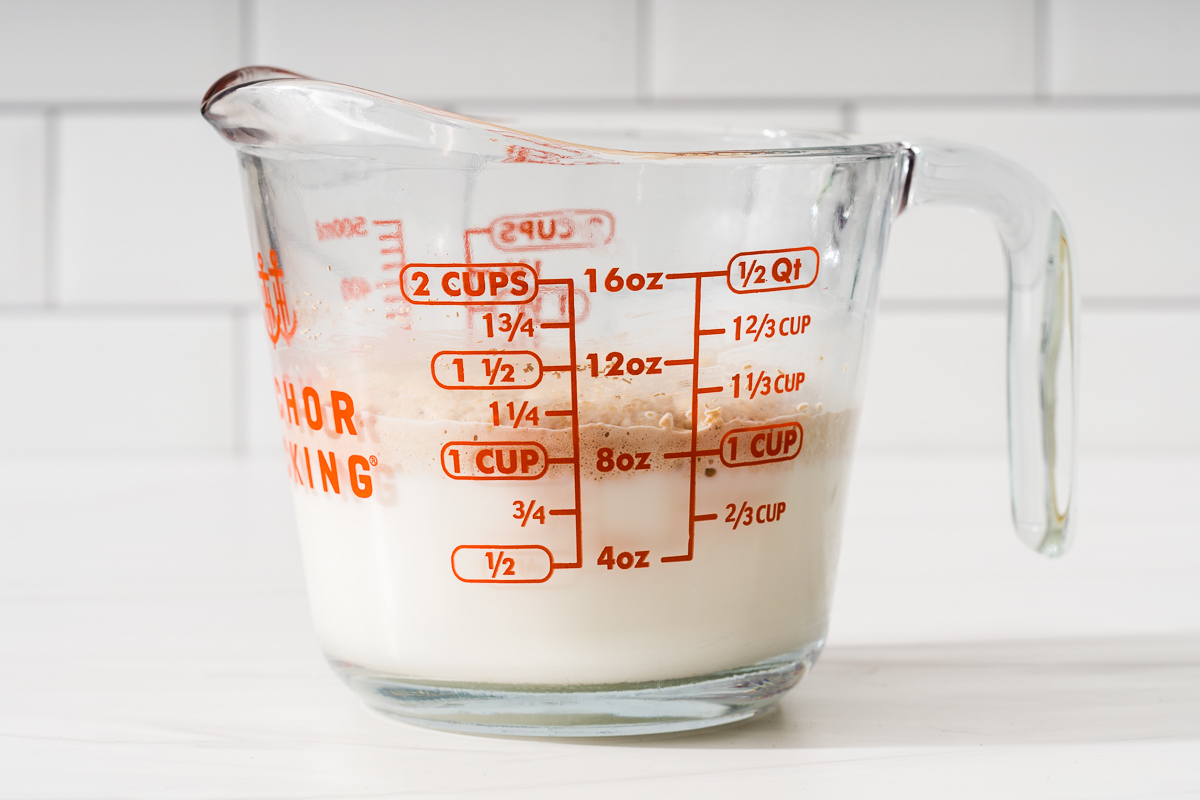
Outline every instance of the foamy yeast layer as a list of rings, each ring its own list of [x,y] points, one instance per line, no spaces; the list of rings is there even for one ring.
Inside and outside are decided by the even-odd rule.
[[[360,407],[378,416],[433,421],[492,422],[495,402],[512,421],[506,406],[538,410],[540,418],[534,427],[558,429],[571,427],[571,417],[547,415],[546,411],[572,408],[572,382],[569,372],[543,370],[531,355],[494,354],[512,368],[518,384],[537,381],[534,385],[514,385],[506,392],[502,379],[489,391],[487,377],[479,368],[480,355],[491,356],[483,351],[457,359],[465,365],[467,379],[481,383],[480,389],[456,390],[431,382],[429,358],[342,371],[334,364],[307,371],[302,380],[308,385],[344,390],[367,401]],[[598,423],[627,427],[691,428],[692,375],[691,368],[659,366],[661,374],[633,377],[591,376],[587,364],[579,364],[575,384],[574,405],[583,424]],[[697,423],[703,429],[723,420],[764,420],[792,414],[810,415],[819,413],[820,390],[811,383],[792,384],[793,392],[747,392],[745,382],[738,398],[730,382],[732,372],[761,375],[773,382],[792,374],[772,364],[747,360],[736,365],[702,365],[696,378],[700,386],[726,386],[724,393],[701,397]],[[567,353],[541,352],[540,361],[544,365],[571,361]],[[453,384],[453,372],[448,368],[438,373],[443,381]],[[437,361],[445,366],[454,352]]]
[[[537,427],[506,428],[483,423],[445,420],[413,420],[377,417],[374,426],[390,467],[401,473],[442,474],[441,449],[448,442],[535,442],[545,448],[550,459],[573,457],[572,429]],[[591,480],[618,480],[634,474],[647,474],[647,469],[625,472],[618,470],[602,471],[597,468],[597,455],[603,447],[611,449],[614,455],[649,453],[640,463],[649,465],[649,472],[671,472],[690,469],[690,458],[666,456],[689,452],[692,444],[692,430],[645,425],[618,425],[606,423],[588,423],[579,427],[580,475]],[[697,451],[718,451],[722,444],[722,437],[733,430],[798,422],[803,432],[800,453],[788,462],[735,467],[741,472],[775,469],[785,464],[804,464],[845,457],[852,443],[858,411],[848,409],[834,412],[800,412],[771,418],[716,420],[697,431]],[[696,461],[710,478],[717,471],[731,468],[724,465],[718,455],[704,455]],[[552,465],[549,470],[569,470],[568,466]]]

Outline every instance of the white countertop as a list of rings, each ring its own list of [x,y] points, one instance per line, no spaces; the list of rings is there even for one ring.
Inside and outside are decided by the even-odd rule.
[[[1079,538],[1075,551],[1055,562],[1025,552],[1008,530],[1006,463],[996,455],[907,455],[874,453],[856,462],[830,642],[816,669],[783,702],[780,712],[740,726],[669,738],[590,742],[491,739],[423,730],[371,716],[325,667],[308,622],[284,465],[274,460],[190,459],[15,459],[0,464],[0,798],[374,798],[406,795],[472,797],[791,797],[1029,798],[1200,797],[1200,456],[1086,456],[1081,459]]]

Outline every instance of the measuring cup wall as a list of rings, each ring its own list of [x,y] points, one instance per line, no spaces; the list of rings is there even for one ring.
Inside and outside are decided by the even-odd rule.
[[[720,133],[706,146],[693,131],[671,152],[642,152],[646,132],[607,131],[609,150],[528,135],[358,90],[256,68],[213,88],[204,114],[240,150],[274,381],[316,629],[331,664],[368,704],[423,724],[497,732],[593,734],[679,730],[761,713],[805,672],[824,643],[880,262],[892,220],[909,192],[915,149],[896,143],[853,145],[828,135]]]
[[[838,158],[639,160],[602,164],[485,163],[470,169],[438,169],[346,159],[272,158],[243,153],[273,359],[313,610],[322,645],[335,663],[402,678],[486,684],[607,685],[694,678],[766,662],[793,663],[814,654],[825,636],[847,472],[862,386],[860,368],[880,251],[903,165],[902,153]]]

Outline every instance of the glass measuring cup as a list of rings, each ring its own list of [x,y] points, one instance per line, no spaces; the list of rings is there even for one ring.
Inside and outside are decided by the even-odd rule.
[[[203,115],[239,150],[288,461],[315,627],[333,669],[372,707],[414,722],[443,728],[532,735],[599,735],[683,730],[742,719],[766,710],[810,668],[825,639],[846,484],[882,256],[891,222],[909,204],[948,202],[978,208],[995,218],[1010,259],[1009,406],[1014,521],[1020,538],[1044,554],[1061,553],[1070,535],[1075,333],[1069,250],[1061,216],[1041,184],[1008,162],[969,148],[784,132],[592,131],[578,144],[522,133],[373,93],[267,68],[247,68],[217,81],[204,100]]]

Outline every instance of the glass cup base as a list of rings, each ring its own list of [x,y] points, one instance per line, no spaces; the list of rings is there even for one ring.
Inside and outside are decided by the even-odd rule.
[[[392,676],[331,659],[332,668],[360,696],[368,707],[403,722],[453,732],[522,737],[598,737],[660,734],[694,730],[746,720],[765,713],[809,671],[824,643],[818,641],[805,649],[736,669],[691,678],[649,683],[593,685],[572,687],[469,684],[416,680]]]

